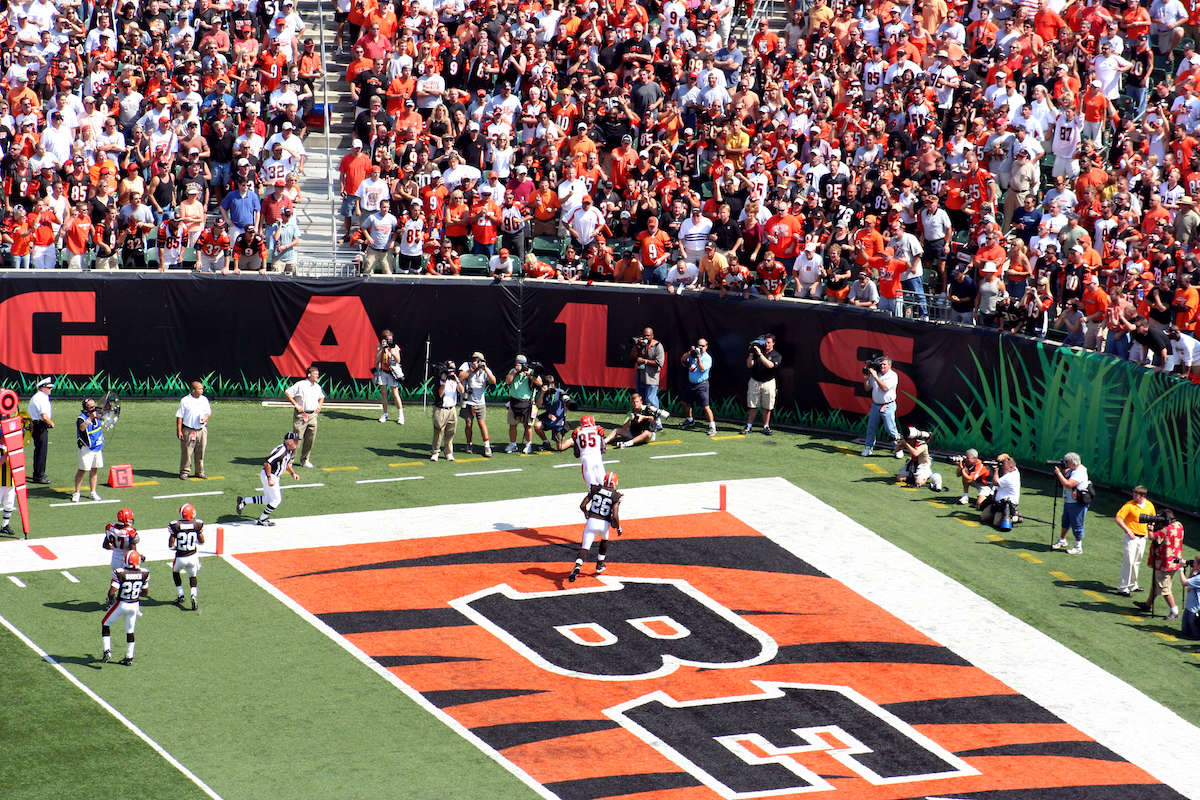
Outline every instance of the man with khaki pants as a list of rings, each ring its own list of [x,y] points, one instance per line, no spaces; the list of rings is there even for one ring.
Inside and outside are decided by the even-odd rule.
[[[285,392],[285,397],[294,408],[293,423],[293,431],[301,437],[302,445],[301,458],[302,466],[309,468],[313,467],[310,457],[318,425],[318,417],[323,405],[325,395],[319,384],[320,371],[316,366],[310,366],[305,379],[296,383]]]
[[[191,383],[191,393],[181,399],[176,415],[177,435],[181,445],[181,460],[179,474],[181,480],[188,479],[194,458],[194,476],[201,479],[205,479],[204,460],[207,443],[207,422],[211,416],[211,406],[204,394],[204,384],[198,380]]]

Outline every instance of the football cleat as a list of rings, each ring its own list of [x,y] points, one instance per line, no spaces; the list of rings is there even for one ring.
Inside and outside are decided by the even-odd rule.
[[[173,602],[174,605],[182,609],[184,605],[184,595],[179,595]]]
[[[579,423],[580,427],[594,427],[596,423],[594,416],[589,414],[586,414],[580,417]]]
[[[191,609],[195,612],[198,608],[198,604],[196,598],[192,598],[191,601]]]
[[[134,569],[139,569],[143,556],[135,550],[129,550],[125,556],[125,564],[127,568]]]
[[[576,564],[570,573],[568,578],[569,582],[574,582],[578,576],[581,569],[581,565]]]
[[[11,536],[15,536],[15,534],[9,525],[7,524],[0,528],[0,535]]]
[[[101,663],[106,663],[111,661],[112,654],[112,650],[104,650],[101,659]]]
[[[133,662],[133,657],[128,657],[128,656],[117,662],[121,665],[126,666],[132,666]]]
[[[236,500],[236,513],[241,515],[247,503],[245,498],[239,495]]]
[[[273,527],[275,524],[273,520],[267,519],[260,519],[256,521],[256,525],[260,526],[269,527]]]
[[[618,485],[619,478],[616,472],[606,472],[603,478],[603,485],[607,487],[614,488]]]
[[[128,508],[123,508],[118,511],[116,522],[126,525],[132,525],[134,521],[134,516],[132,510]]]
[[[193,521],[195,518],[195,510],[193,505],[189,503],[184,503],[179,510],[179,518],[185,521]]]
[[[606,569],[606,562],[598,562],[595,569],[595,574],[599,575],[599,574],[603,573]]]

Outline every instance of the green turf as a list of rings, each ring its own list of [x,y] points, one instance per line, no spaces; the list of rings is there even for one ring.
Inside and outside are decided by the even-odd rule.
[[[226,797],[291,796],[288,779],[304,786],[304,796],[332,796],[347,784],[380,779],[382,797],[398,773],[415,782],[411,797],[438,796],[441,778],[456,774],[422,746],[495,780],[485,796],[500,799],[528,796],[529,790],[479,756],[346,653],[215,558],[207,559],[202,573],[207,612],[200,620],[169,608],[150,608],[138,631],[146,637],[133,682],[117,668],[94,672],[87,655],[98,651],[97,615],[72,612],[73,597],[92,603],[105,570],[81,571],[84,584],[71,585],[55,571],[26,576],[32,592],[0,580],[0,611],[135,721]],[[1200,699],[1192,689],[1199,660],[1177,639],[1178,623],[1126,616],[1131,604],[1113,593],[1121,560],[1121,536],[1112,516],[1126,496],[1102,492],[1093,507],[1083,557],[1049,551],[1050,527],[1026,521],[998,543],[992,530],[962,524],[976,514],[955,504],[959,494],[950,464],[937,465],[952,490],[942,494],[896,488],[890,476],[900,463],[890,458],[861,459],[845,439],[780,432],[737,439],[738,426],[723,423],[718,440],[669,426],[658,445],[611,452],[625,487],[780,475],[1200,725]],[[500,499],[580,491],[579,470],[550,465],[573,462],[570,453],[518,456],[499,453],[508,436],[501,407],[490,410],[497,453],[491,460],[467,461],[459,446],[459,463],[428,462],[430,421],[410,404],[407,426],[377,423],[378,408],[326,412],[312,457],[318,469],[300,469],[302,481],[326,483],[325,488],[287,491],[277,517]],[[260,461],[289,427],[290,411],[247,402],[215,402],[207,472],[224,480],[180,482],[172,402],[129,402],[106,453],[110,464],[132,462],[137,480],[156,480],[158,485],[100,492],[134,508],[140,528],[162,527],[182,500],[151,500],[152,494],[224,490],[225,496],[194,498],[200,516],[212,523],[231,520],[234,494],[257,490]],[[29,745],[32,759],[62,764],[57,792],[53,775],[43,776],[50,788],[39,796],[71,796],[76,781],[92,778],[94,762],[84,740],[128,735],[103,713],[82,731],[75,710],[88,704],[27,652],[0,637],[3,654],[26,661],[23,693],[52,699],[63,733]],[[118,505],[48,507],[65,495],[40,486],[30,491],[37,536],[83,533],[97,536]],[[1053,505],[1049,479],[1026,470],[1022,513],[1049,520]],[[73,476],[73,442],[52,444],[49,473],[60,488]],[[170,782],[175,771],[147,748],[133,744],[143,768]],[[652,455],[711,450],[720,457],[649,460]],[[0,702],[0,731],[21,725],[8,702]],[[457,479],[452,473],[517,467],[523,472]],[[423,474],[425,480],[359,485],[355,480]],[[401,770],[381,769],[353,757],[359,749],[375,759]],[[1195,521],[1187,517],[1189,554],[1198,542]],[[62,754],[63,741],[79,742],[80,754]],[[423,759],[418,770],[393,751]],[[340,711],[337,726],[318,710]],[[326,472],[323,467],[358,467]]]

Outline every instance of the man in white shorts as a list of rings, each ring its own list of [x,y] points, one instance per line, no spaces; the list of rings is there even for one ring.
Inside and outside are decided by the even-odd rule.
[[[909,426],[904,438],[900,442],[901,454],[907,454],[909,459],[897,474],[897,480],[902,483],[909,483],[919,486],[929,484],[931,489],[939,492],[943,490],[941,474],[932,472],[932,461],[927,442],[928,435]]]
[[[97,491],[98,470],[104,466],[103,453],[104,437],[97,406],[93,399],[89,398],[83,401],[82,410],[77,419],[77,434],[78,466],[71,502],[79,502],[83,478],[85,474],[89,474],[90,498],[94,501],[102,500]]]

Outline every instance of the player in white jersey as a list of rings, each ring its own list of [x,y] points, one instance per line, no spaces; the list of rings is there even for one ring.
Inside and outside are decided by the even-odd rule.
[[[593,415],[585,414],[580,419],[580,424],[571,433],[571,444],[575,456],[580,459],[582,475],[586,485],[590,487],[602,483],[604,476],[603,456],[607,449],[605,438],[606,434],[603,428],[597,425]],[[565,441],[561,449],[566,449]]]
[[[110,626],[124,622],[127,641],[126,657],[118,663],[127,666],[132,665],[134,656],[136,619],[141,615],[140,601],[143,596],[148,596],[149,572],[141,567],[141,555],[135,550],[130,550],[125,555],[123,564],[113,571],[108,597],[109,604],[102,621],[103,662],[110,662],[112,655]]]
[[[116,522],[108,524],[105,529],[103,544],[103,549],[112,551],[110,565],[113,570],[121,569],[125,564],[125,556],[127,552],[135,549],[140,540],[140,536],[134,526],[134,516],[132,510],[127,508],[123,508],[118,511]]]
[[[193,504],[187,503],[179,508],[180,518],[168,525],[169,537],[168,546],[176,553],[172,565],[173,578],[177,593],[176,605],[183,609],[184,599],[184,592],[181,575],[185,574],[189,577],[191,604],[191,610],[198,610],[198,597],[197,578],[201,565],[198,553],[198,545],[204,544],[203,521],[195,518],[195,510]]]
[[[580,550],[573,569],[569,576],[569,582],[574,582],[579,574],[592,543],[598,536],[600,539],[595,574],[599,575],[605,571],[610,528],[616,528],[619,537],[622,533],[619,517],[619,505],[623,495],[616,490],[618,479],[616,472],[610,472],[603,475],[600,483],[590,487],[588,494],[581,503],[580,510],[584,512],[586,519]]]
[[[268,527],[275,525],[269,517],[280,504],[282,496],[279,482],[283,473],[288,472],[295,480],[299,480],[299,476],[294,469],[292,462],[300,440],[297,432],[289,431],[285,436],[282,444],[275,447],[264,462],[260,477],[263,491],[261,495],[250,497],[238,496],[236,500],[236,511],[240,516],[247,504],[264,504],[264,511],[255,524]]]
[[[425,223],[420,206],[420,201],[414,200],[410,207],[408,216],[404,220],[400,235],[400,256],[397,260],[398,272],[402,274],[412,273],[417,274],[421,273],[423,251],[425,240]]]

